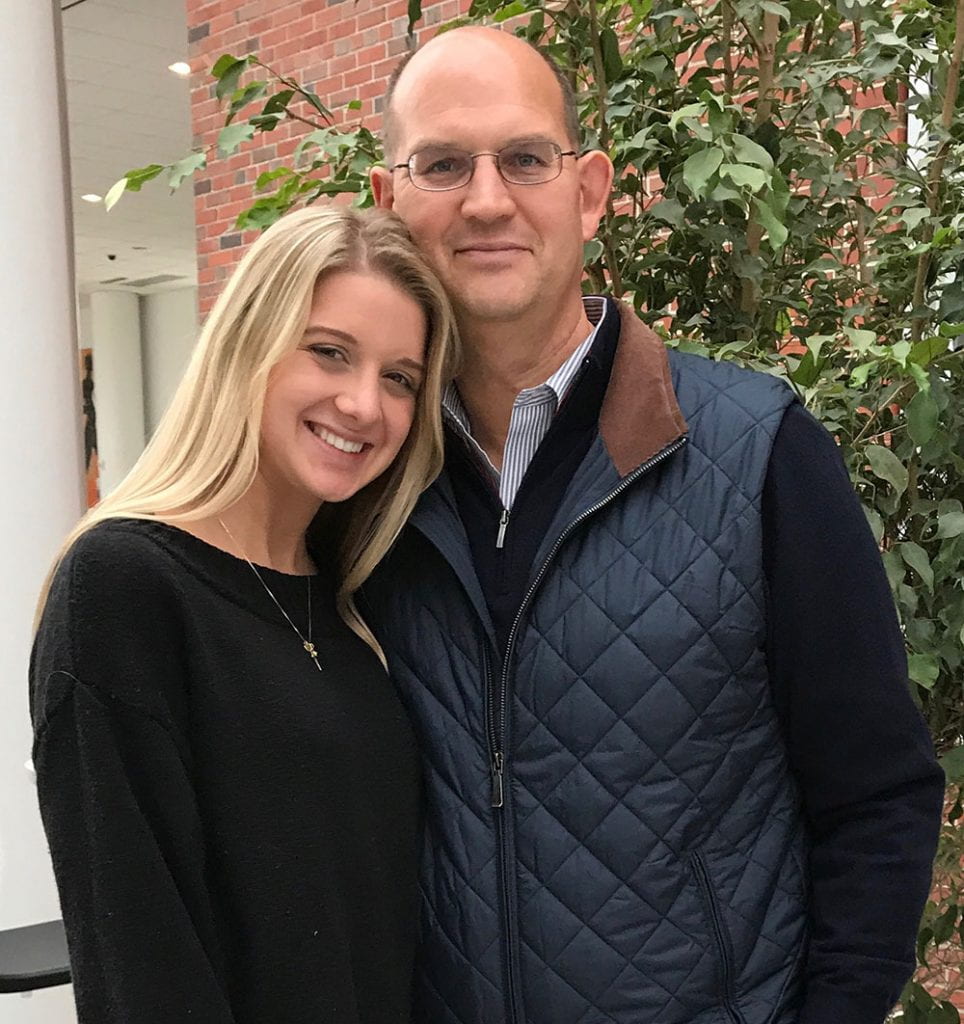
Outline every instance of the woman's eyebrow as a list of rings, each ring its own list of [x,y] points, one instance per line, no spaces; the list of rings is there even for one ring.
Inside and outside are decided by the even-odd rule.
[[[303,337],[307,338],[321,335],[338,337],[346,342],[354,345],[358,344],[357,339],[350,333],[334,328],[327,327],[322,325],[314,325],[308,327],[305,331]]]

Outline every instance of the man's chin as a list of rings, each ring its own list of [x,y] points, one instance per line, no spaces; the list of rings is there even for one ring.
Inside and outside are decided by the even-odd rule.
[[[469,325],[476,323],[500,323],[518,319],[531,310],[535,300],[535,296],[492,289],[473,290],[459,294],[456,290],[451,291],[460,322]]]

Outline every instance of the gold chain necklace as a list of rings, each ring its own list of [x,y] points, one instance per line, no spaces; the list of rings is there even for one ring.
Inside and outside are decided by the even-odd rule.
[[[318,653],[312,640],[311,589],[311,575],[307,576],[307,638],[298,628],[267,584],[259,571],[247,556],[243,548],[219,516],[217,521],[228,537],[241,553],[242,557],[251,569],[273,602],[301,641],[304,648],[312,660],[318,671],[323,671],[318,658]]]

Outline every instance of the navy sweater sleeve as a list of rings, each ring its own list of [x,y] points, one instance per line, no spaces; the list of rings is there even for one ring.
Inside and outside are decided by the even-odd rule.
[[[833,439],[803,407],[794,404],[786,413],[774,443],[763,496],[764,569],[768,587],[768,655],[774,695],[811,832],[811,928],[805,1000],[798,1024],[881,1024],[913,970],[917,923],[928,895],[945,785],[925,724],[910,697],[903,642],[889,588],[876,545]]]

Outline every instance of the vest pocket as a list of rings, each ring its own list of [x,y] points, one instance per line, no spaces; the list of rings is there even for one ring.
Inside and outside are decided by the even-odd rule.
[[[718,899],[702,854],[694,852],[689,861],[700,895],[704,915],[715,947],[722,1004],[725,1013],[727,1024],[747,1024],[736,1003],[734,984],[732,946],[730,935],[721,911]]]

